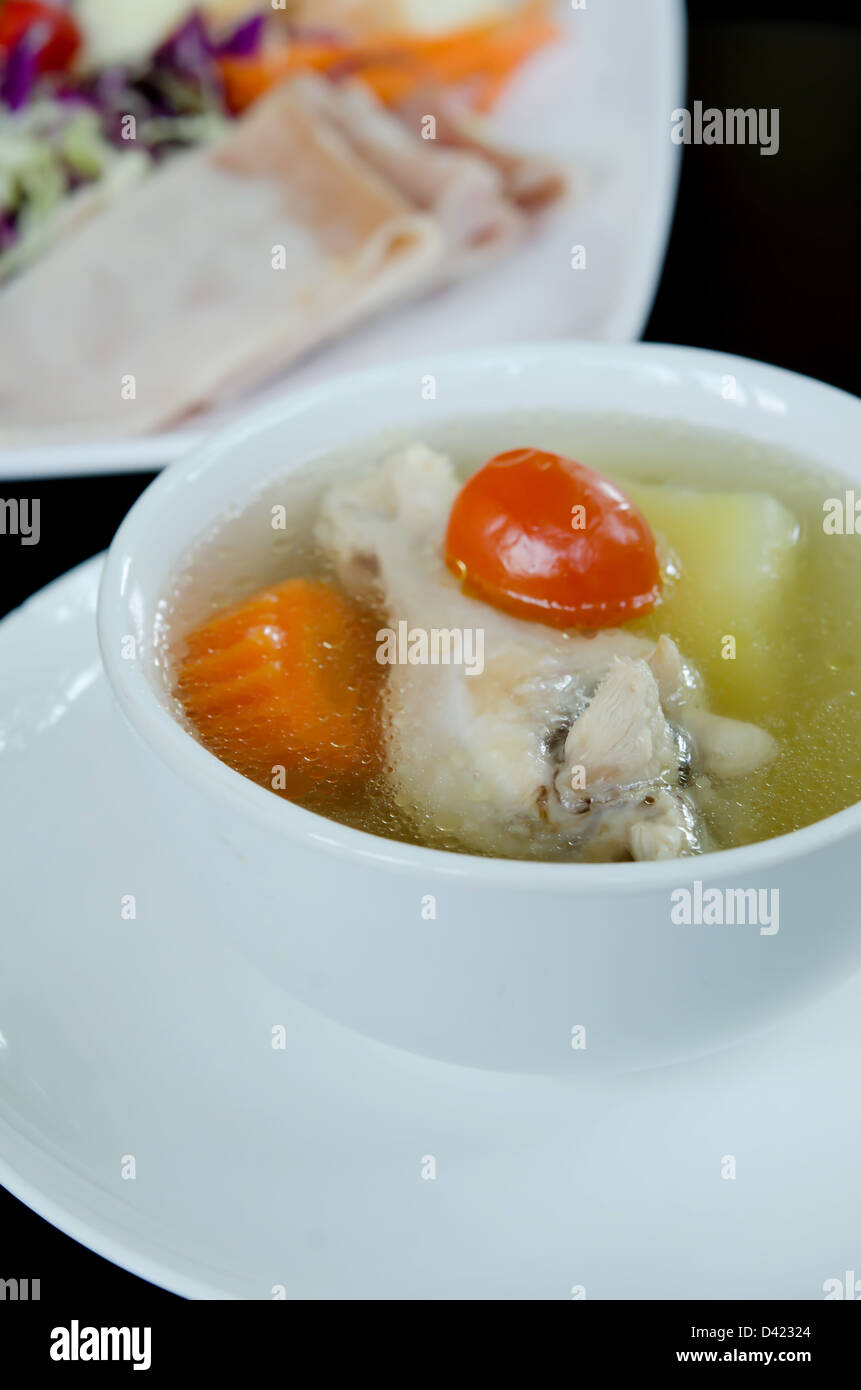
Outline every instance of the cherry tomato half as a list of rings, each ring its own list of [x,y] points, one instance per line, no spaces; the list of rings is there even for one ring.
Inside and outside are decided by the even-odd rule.
[[[557,627],[601,628],[613,626],[652,610],[660,595],[661,579],[654,538],[643,515],[617,486],[598,472],[563,456],[534,449],[517,449],[494,457],[469,479],[453,503],[445,541],[446,564],[460,579],[465,591],[517,616]]]
[[[0,4],[0,55],[14,48],[21,39],[32,32],[33,41],[38,53],[37,66],[40,72],[65,70],[80,46],[81,36],[75,21],[69,13],[52,5],[31,0],[6,0],[6,4]]]

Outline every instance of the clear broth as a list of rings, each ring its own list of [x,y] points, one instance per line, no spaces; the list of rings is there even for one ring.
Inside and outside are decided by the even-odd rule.
[[[793,584],[769,643],[775,678],[734,699],[714,634],[676,629],[671,595],[647,618],[632,626],[654,635],[667,631],[703,675],[711,709],[761,724],[775,735],[781,753],[768,767],[717,789],[704,813],[714,842],[724,848],[760,841],[810,824],[861,800],[861,535],[825,535],[822,503],[845,492],[847,479],[825,474],[807,459],[727,433],[701,430],[675,422],[645,422],[626,417],[523,413],[454,422],[443,429],[421,431],[427,444],[449,454],[464,478],[495,453],[523,445],[564,452],[619,482],[665,484],[703,491],[767,492],[782,502],[800,523]],[[323,457],[261,490],[239,514],[224,517],[216,532],[201,537],[162,606],[158,636],[164,677],[170,688],[185,633],[219,609],[243,599],[261,587],[296,575],[332,577],[313,540],[313,520],[322,489],[341,473],[364,467],[410,439],[393,432],[362,443],[349,453]],[[398,840],[457,850],[463,847],[417,807],[415,818],[407,816],[390,799],[384,774],[345,794],[323,780],[299,803],[353,827]],[[272,530],[272,508],[286,507],[286,529]]]

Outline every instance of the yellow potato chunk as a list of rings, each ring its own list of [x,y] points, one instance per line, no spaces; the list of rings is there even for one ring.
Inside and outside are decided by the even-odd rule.
[[[665,577],[663,601],[639,626],[656,636],[666,631],[704,676],[714,708],[739,718],[756,719],[761,712],[783,704],[787,666],[781,655],[783,636],[793,621],[800,526],[790,511],[774,497],[757,492],[701,492],[662,485],[635,483],[625,489],[644,513],[656,537]]]

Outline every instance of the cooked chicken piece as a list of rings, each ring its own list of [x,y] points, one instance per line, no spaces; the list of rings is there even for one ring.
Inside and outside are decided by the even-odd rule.
[[[566,632],[516,618],[464,594],[444,564],[442,538],[459,483],[448,459],[416,443],[360,477],[331,484],[321,504],[317,535],[347,590],[376,604],[392,629],[472,633],[477,640],[463,650],[484,652],[481,664],[392,664],[386,686],[387,741],[393,791],[401,807],[418,823],[426,839],[500,855],[598,859],[658,859],[696,852],[707,845],[696,807],[686,787],[697,742],[687,732],[688,718],[698,714],[698,680],[667,636],[656,643],[620,629],[586,633]],[[746,771],[771,753],[771,739],[762,731],[710,716],[693,721],[715,771],[725,749],[725,766]]]
[[[669,791],[660,791],[651,799],[642,801],[636,808],[637,815],[629,830],[629,843],[634,860],[657,860],[680,857],[697,844],[697,834],[694,816],[689,801],[673,796]]]
[[[662,634],[647,661],[657,684],[661,704],[665,712],[677,714],[690,702],[696,701],[700,694],[700,683],[696,672],[684,663],[674,641]]]
[[[678,748],[662,709],[657,685],[646,661],[640,659],[616,658],[601,681],[586,709],[573,724],[566,740],[562,768],[556,779],[557,792],[564,805],[571,801],[571,769],[585,769],[585,780],[593,797],[601,798],[613,794],[622,785],[632,782],[650,783],[672,775],[678,764]]]
[[[685,711],[685,724],[692,737],[694,754],[698,766],[708,775],[724,780],[737,778],[773,759],[778,750],[776,740],[765,730],[753,724],[720,716],[699,707]]]

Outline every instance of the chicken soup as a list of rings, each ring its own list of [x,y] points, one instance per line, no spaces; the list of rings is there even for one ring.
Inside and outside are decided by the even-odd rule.
[[[792,830],[844,808],[861,798],[861,718],[858,694],[861,623],[861,536],[836,523],[848,504],[845,482],[823,476],[810,462],[738,437],[675,424],[534,415],[456,424],[418,441],[393,436],[358,447],[350,458],[329,457],[272,484],[200,541],[163,605],[159,635],[162,667],[182,721],[213,754],[274,793],[356,828],[411,843],[481,855],[567,861],[658,860],[751,843]]]

